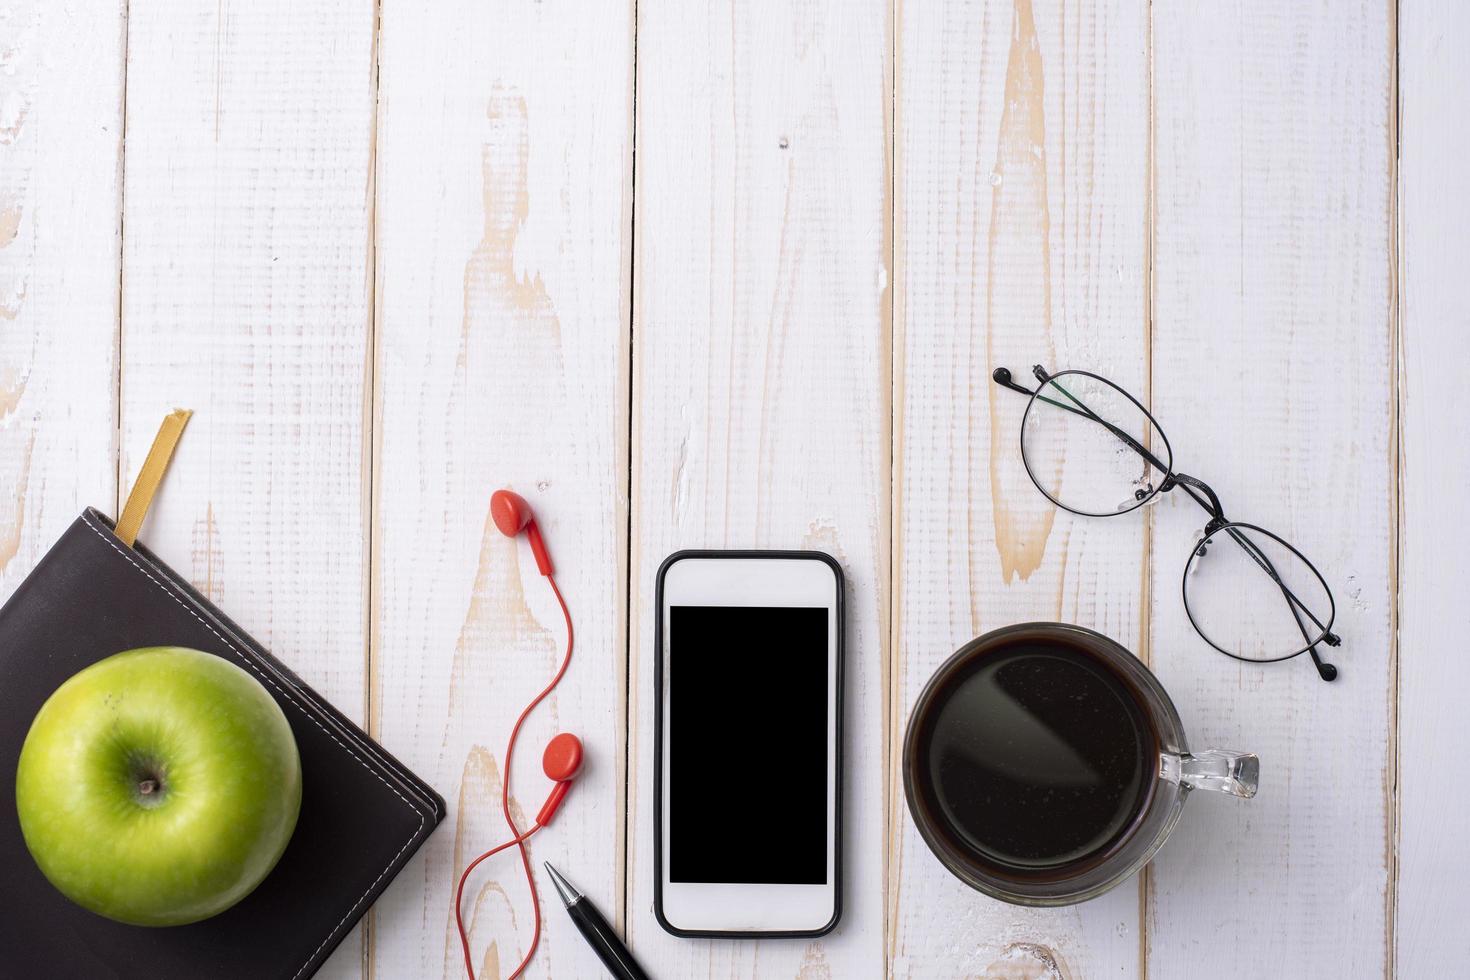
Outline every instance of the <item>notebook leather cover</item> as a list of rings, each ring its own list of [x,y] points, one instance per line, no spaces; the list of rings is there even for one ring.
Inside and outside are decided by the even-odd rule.
[[[445,810],[441,798],[145,549],[127,547],[112,534],[111,521],[90,508],[68,530],[0,610],[0,934],[0,976],[63,978],[302,978],[312,975],[440,822]],[[184,927],[146,928],[117,924],[86,911],[61,896],[42,876],[25,848],[14,806],[16,761],[32,719],[50,693],[77,671],[116,652],[152,645],[180,645],[204,650],[244,667],[277,699],[295,734],[303,769],[303,797],[298,823],[286,852],[266,880],[239,904],[216,917]]]

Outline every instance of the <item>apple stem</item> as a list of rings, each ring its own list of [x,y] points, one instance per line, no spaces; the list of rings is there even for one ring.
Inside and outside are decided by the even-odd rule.
[[[133,801],[138,805],[150,808],[162,805],[167,798],[169,788],[166,768],[156,760],[144,757],[140,758],[129,759],[129,769],[125,775],[131,782]]]

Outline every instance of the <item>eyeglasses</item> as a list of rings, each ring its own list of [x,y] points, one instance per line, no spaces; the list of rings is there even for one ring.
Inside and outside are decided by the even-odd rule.
[[[1155,419],[1135,397],[1103,377],[1084,371],[1049,373],[1038,364],[1032,371],[1040,385],[1034,391],[1014,382],[1008,368],[996,368],[993,381],[1030,398],[1022,420],[1020,446],[1025,468],[1035,486],[1058,507],[1083,516],[1115,516],[1133,511],[1177,486],[1209,514],[1208,520],[1192,547],[1184,572],[1182,590],[1186,613],[1197,632],[1216,650],[1243,662],[1278,662],[1309,653],[1323,681],[1335,680],[1338,669],[1320,659],[1318,645],[1338,646],[1342,640],[1331,631],[1336,605],[1322,575],[1300,552],[1278,535],[1257,526],[1228,520],[1216,494],[1202,480],[1174,470],[1171,446]]]

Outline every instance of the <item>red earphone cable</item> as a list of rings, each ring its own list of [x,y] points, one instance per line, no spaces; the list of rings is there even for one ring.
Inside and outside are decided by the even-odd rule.
[[[549,683],[523,710],[513,725],[507,744],[503,768],[502,793],[502,809],[505,820],[512,833],[512,839],[476,857],[461,875],[455,897],[455,916],[469,980],[475,980],[472,957],[462,915],[462,894],[469,875],[478,864],[505,849],[515,845],[519,850],[532,901],[534,929],[529,947],[523,959],[507,980],[516,980],[524,971],[537,949],[542,925],[539,899],[526,842],[542,825],[535,824],[523,833],[517,827],[510,811],[509,803],[512,757],[520,729],[529,715],[556,687],[568,670],[573,647],[573,627],[569,609],[552,575],[546,575],[563,614],[567,632],[566,648],[560,667]]]

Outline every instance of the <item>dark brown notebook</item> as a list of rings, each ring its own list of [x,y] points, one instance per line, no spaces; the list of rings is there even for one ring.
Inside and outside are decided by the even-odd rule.
[[[312,975],[440,822],[445,810],[442,798],[297,677],[146,549],[122,544],[108,519],[90,508],[64,534],[0,611],[0,940],[0,977],[95,978],[302,978]],[[213,653],[248,669],[280,703],[297,739],[303,771],[303,798],[298,824],[285,854],[266,880],[241,903],[216,917],[191,925],[168,928],[139,928],[105,920],[69,902],[43,878],[24,846],[14,803],[16,761],[32,719],[51,692],[78,670],[122,650],[153,645],[183,645]]]

